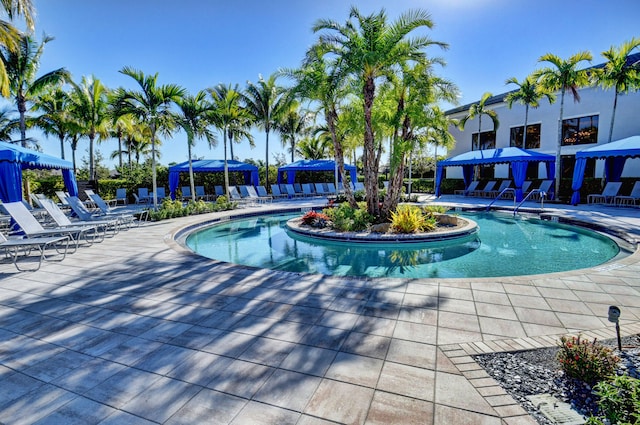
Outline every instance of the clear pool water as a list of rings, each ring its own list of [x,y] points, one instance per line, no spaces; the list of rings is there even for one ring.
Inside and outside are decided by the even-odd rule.
[[[427,278],[482,277],[512,276],[555,272],[592,267],[608,261],[619,253],[619,247],[613,240],[595,232],[572,226],[497,213],[459,213],[477,222],[479,229],[477,233],[456,241],[417,243],[383,244],[370,244],[328,241],[297,235],[286,230],[285,224],[287,220],[301,214],[300,213],[254,217],[230,221],[198,230],[187,237],[186,244],[190,249],[208,258],[244,265],[285,271],[347,276]]]

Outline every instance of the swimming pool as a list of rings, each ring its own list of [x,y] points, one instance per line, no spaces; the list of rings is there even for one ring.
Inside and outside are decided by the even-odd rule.
[[[596,232],[573,226],[530,218],[490,212],[477,213],[461,212],[460,216],[474,220],[479,226],[479,232],[454,241],[398,244],[366,243],[320,240],[288,231],[285,226],[286,220],[302,215],[298,213],[260,216],[229,221],[194,231],[186,238],[185,245],[198,254],[213,259],[248,266],[295,272],[345,276],[426,278],[491,277],[524,275],[557,272],[592,267],[607,262],[619,254],[620,248],[613,240]]]

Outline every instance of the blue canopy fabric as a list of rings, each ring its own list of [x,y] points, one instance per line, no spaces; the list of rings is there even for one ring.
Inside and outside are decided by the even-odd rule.
[[[78,191],[72,163],[59,158],[21,147],[22,146],[4,142],[0,142],[0,199],[4,202],[17,202],[22,200],[22,170],[27,169],[61,169],[66,188],[71,196],[77,196]]]
[[[283,183],[284,179],[284,174],[286,173],[287,183],[291,184],[295,183],[295,176],[298,171],[308,171],[312,172],[327,171],[335,171],[336,163],[334,160],[301,160],[282,166],[278,168],[277,181],[278,184]],[[349,172],[351,181],[356,183],[356,167],[348,164],[344,164],[345,171]],[[339,175],[339,180],[341,180],[341,176]]]
[[[620,181],[621,176],[625,163],[628,158],[636,158],[640,157],[640,136],[637,135],[609,143],[599,144],[581,151],[576,152],[576,162],[573,175],[572,186],[573,193],[571,203],[576,206],[580,200],[580,196],[579,192],[584,179],[584,172],[586,168],[586,161],[590,158],[605,160],[605,178],[607,182],[615,182]]]
[[[259,185],[259,178],[258,167],[242,162],[234,160],[227,160],[228,172],[243,172],[246,185]],[[224,172],[224,160],[196,160],[192,162],[193,173],[207,172]],[[169,168],[169,186],[171,198],[175,200],[176,190],[179,184],[179,174],[183,172],[189,172],[189,161],[174,165]]]
[[[553,179],[555,174],[555,156],[515,147],[508,147],[506,148],[480,150],[470,151],[442,161],[437,162],[435,189],[437,197],[441,195],[440,186],[442,181],[444,168],[452,166],[459,166],[463,167],[463,174],[465,189],[471,182],[473,174],[473,167],[477,165],[506,163],[510,164],[514,181],[516,192],[516,201],[521,201],[523,195],[522,190],[522,186],[526,177],[526,170],[530,162],[545,162],[546,164],[548,178]]]

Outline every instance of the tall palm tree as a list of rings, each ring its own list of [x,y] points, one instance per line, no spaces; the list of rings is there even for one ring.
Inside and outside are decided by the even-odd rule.
[[[17,129],[17,122],[12,116],[14,111],[8,108],[3,108],[5,109],[0,109],[0,141],[5,142],[11,142],[12,140],[11,134]]]
[[[333,145],[333,151],[338,173],[343,184],[347,200],[352,207],[357,206],[351,187],[349,174],[344,171],[344,133],[339,130],[341,102],[346,98],[350,87],[347,83],[348,73],[344,68],[339,66],[340,62],[335,58],[325,58],[323,51],[317,43],[307,53],[302,68],[293,70],[282,70],[282,74],[294,80],[295,85],[290,92],[292,96],[319,103],[322,110],[326,125],[326,130],[329,135]]]
[[[376,155],[376,141],[372,119],[373,106],[376,95],[376,80],[384,76],[392,69],[410,60],[418,62],[426,59],[425,48],[436,44],[444,48],[447,44],[435,42],[426,36],[408,37],[412,31],[422,28],[432,28],[433,23],[429,14],[423,10],[412,10],[401,15],[395,22],[389,23],[384,9],[376,14],[363,16],[357,8],[352,6],[350,11],[349,20],[343,25],[331,20],[320,20],[313,27],[313,32],[326,31],[319,36],[318,43],[325,52],[336,56],[351,75],[355,76],[361,86],[361,93],[364,109],[364,162],[365,184],[367,195],[367,207],[370,214],[379,215],[378,181],[379,155]]]
[[[595,78],[598,84],[606,89],[614,88],[614,97],[613,108],[608,138],[608,143],[612,142],[612,137],[617,106],[618,95],[627,93],[631,90],[637,90],[640,86],[640,71],[638,62],[634,63],[629,63],[628,58],[632,51],[640,47],[640,39],[633,37],[630,41],[626,41],[617,49],[612,46],[609,50],[602,52],[602,55],[607,61],[602,69],[595,73]]]
[[[176,117],[177,124],[184,130],[187,135],[189,174],[192,199],[195,203],[195,189],[192,162],[192,149],[197,139],[204,137],[208,142],[210,147],[215,145],[217,141],[214,134],[209,129],[213,107],[206,99],[206,91],[199,91],[195,96],[186,94],[177,100],[177,104],[179,109],[179,113]]]
[[[305,159],[312,160],[324,159],[329,157],[331,149],[331,139],[327,137],[317,136],[306,136],[296,145],[296,154]]]
[[[108,99],[108,89],[94,76],[89,77],[83,77],[80,85],[76,84],[72,82],[72,92],[70,96],[70,102],[69,109],[76,119],[84,128],[84,134],[89,140],[89,179],[93,182],[96,178],[94,144],[97,136],[104,138],[108,136],[109,132],[110,116]]]
[[[253,137],[249,130],[252,122],[252,115],[241,105],[242,95],[237,86],[218,84],[216,87],[207,89],[213,103],[213,108],[212,123],[219,128],[223,135],[223,145],[225,193],[229,198],[229,182],[227,148],[228,144],[230,148],[230,155],[232,160],[234,159],[233,150],[233,140],[239,141],[243,139],[247,139],[253,148]]]
[[[31,0],[1,0],[0,6],[4,11],[9,19],[12,21],[20,15],[25,19],[26,28],[29,32],[33,32],[34,28],[34,22],[35,10]],[[4,20],[0,20],[0,45],[10,51],[18,51],[22,34],[19,30],[14,27],[11,23]],[[10,86],[9,77],[4,62],[0,61],[0,94],[4,97],[10,97]]]
[[[504,99],[510,109],[515,101],[525,106],[525,119],[524,123],[522,149],[526,149],[526,143],[527,129],[529,110],[530,107],[535,109],[539,107],[539,102],[543,97],[547,98],[550,104],[555,102],[555,95],[551,92],[542,90],[538,85],[534,77],[528,75],[521,83],[514,77],[507,79],[505,84],[515,84],[519,88],[507,94]]]
[[[296,151],[296,142],[298,137],[304,137],[310,130],[309,126],[311,119],[311,113],[300,112],[300,107],[297,102],[293,101],[290,106],[290,107],[283,115],[281,120],[276,127],[281,135],[281,141],[284,148],[288,143],[291,154],[291,162],[294,162],[294,158]]]
[[[170,109],[171,104],[178,101],[185,94],[185,90],[179,86],[173,84],[157,85],[158,74],[146,75],[141,71],[130,67],[125,67],[119,72],[134,79],[139,84],[139,90],[126,90],[120,87],[116,92],[114,101],[123,114],[130,114],[149,125],[151,133],[152,183],[154,209],[157,209],[156,141],[157,130],[167,129],[171,126],[172,116]]]
[[[276,82],[278,74],[272,74],[266,81],[260,75],[257,84],[249,82],[242,96],[244,105],[254,118],[257,125],[265,131],[265,165],[266,187],[269,187],[269,134],[271,130],[277,123],[284,110],[286,110],[289,99],[285,96],[282,88],[278,86]]]
[[[479,102],[470,105],[467,114],[460,120],[459,125],[462,130],[468,121],[473,119],[478,118],[478,122],[477,145],[479,149],[481,146],[481,139],[482,117],[483,115],[487,115],[493,123],[493,130],[497,131],[499,126],[499,122],[497,113],[494,110],[490,109],[486,106],[486,102],[493,96],[490,92],[484,93]]]
[[[574,54],[565,61],[556,55],[550,53],[540,57],[538,62],[546,62],[551,65],[533,73],[534,77],[545,91],[555,92],[560,91],[560,114],[558,124],[558,133],[556,149],[555,176],[555,189],[556,197],[559,193],[560,187],[561,151],[563,127],[564,101],[567,90],[573,97],[575,102],[580,102],[579,88],[589,85],[590,81],[588,70],[577,68],[584,61],[592,61],[592,56],[590,52],[585,51]]]
[[[46,136],[55,136],[59,138],[61,153],[61,158],[65,160],[65,154],[64,143],[69,133],[69,124],[70,118],[68,110],[70,100],[68,94],[58,86],[40,95],[35,102],[35,109],[42,113],[34,119],[32,124],[40,128]]]
[[[24,148],[27,144],[26,135],[26,119],[27,103],[33,101],[37,96],[48,88],[62,83],[70,79],[70,74],[63,68],[56,69],[36,78],[40,63],[40,59],[45,45],[54,38],[46,36],[39,45],[28,35],[22,35],[19,40],[19,44],[17,50],[11,50],[7,48],[0,49],[0,61],[3,65],[9,82],[8,88],[19,112],[21,144]]]

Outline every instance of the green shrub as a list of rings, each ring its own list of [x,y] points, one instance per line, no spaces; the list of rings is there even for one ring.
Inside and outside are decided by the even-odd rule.
[[[231,210],[236,208],[237,204],[233,202],[228,202],[227,198],[222,196],[217,199],[215,203],[206,202],[202,200],[199,200],[195,202],[191,201],[185,205],[180,201],[173,201],[168,198],[164,199],[160,207],[156,211],[152,210],[148,213],[151,220],[156,221],[172,218],[204,213]]]
[[[417,206],[403,204],[405,205],[398,205],[395,211],[391,213],[391,219],[392,227],[396,232],[403,233],[413,233],[422,231],[425,225],[425,216],[423,213],[421,208]]]
[[[561,338],[560,349],[557,357],[563,370],[567,376],[578,379],[591,385],[604,379],[614,373],[618,359],[613,353],[611,349],[602,345],[595,339],[591,342],[587,339],[581,339],[580,336],[576,337],[563,337]]]
[[[423,208],[423,209],[425,213],[433,213],[444,214],[448,212],[450,208],[450,207],[443,205],[428,205]]]
[[[333,228],[339,231],[361,231],[367,229],[373,220],[373,218],[367,211],[365,202],[360,202],[357,209],[352,208],[349,204],[345,202],[334,208],[327,208],[322,211],[329,219],[332,223]]]
[[[590,417],[586,424],[597,425],[605,425],[604,419],[608,420],[610,424],[640,424],[640,380],[632,378],[627,375],[615,376],[612,381],[602,381],[595,385],[593,393],[599,397],[598,403],[599,411],[598,417]]]

